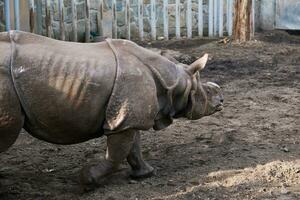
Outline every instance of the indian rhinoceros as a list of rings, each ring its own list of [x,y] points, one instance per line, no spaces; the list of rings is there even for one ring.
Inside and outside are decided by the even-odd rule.
[[[83,184],[98,184],[103,177],[116,171],[123,160],[126,158],[132,169],[132,177],[145,177],[153,174],[153,168],[143,160],[140,148],[140,137],[139,130],[147,130],[151,128],[158,130],[165,128],[171,124],[174,118],[184,117],[191,120],[195,120],[222,110],[223,98],[220,87],[211,81],[203,84],[200,81],[199,71],[204,68],[208,58],[207,54],[190,65],[175,63],[164,57],[127,40],[109,39],[99,43],[84,44],[60,41],[24,32],[12,31],[0,33],[0,152],[7,150],[16,140],[22,128],[34,137],[51,143],[62,144],[73,144],[83,142],[93,138],[107,136],[107,150],[105,158],[98,164],[84,167],[81,173],[81,180]]]

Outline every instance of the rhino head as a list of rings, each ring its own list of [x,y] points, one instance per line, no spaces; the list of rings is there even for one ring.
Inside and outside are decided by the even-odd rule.
[[[186,106],[181,111],[175,118],[180,117],[185,117],[191,120],[196,120],[201,118],[205,116],[211,115],[223,109],[223,101],[224,101],[222,93],[220,86],[215,83],[211,82],[201,83],[200,78],[200,72],[205,66],[207,62],[208,58],[208,54],[205,54],[204,56],[196,61],[190,65],[176,64],[183,68],[185,72],[189,78],[187,78],[186,88],[190,88],[188,96],[184,99],[188,98]]]

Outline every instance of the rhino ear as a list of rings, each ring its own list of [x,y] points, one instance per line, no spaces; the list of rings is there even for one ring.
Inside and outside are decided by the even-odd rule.
[[[208,54],[205,54],[205,55],[197,60],[188,67],[188,70],[192,73],[190,74],[194,74],[198,71],[202,71],[200,70],[204,69],[205,66],[207,62],[208,58]]]

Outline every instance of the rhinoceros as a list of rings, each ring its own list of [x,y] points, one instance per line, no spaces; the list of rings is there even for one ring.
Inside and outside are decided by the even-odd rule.
[[[102,136],[107,136],[107,149],[105,158],[97,164],[84,167],[81,173],[81,184],[97,184],[106,176],[116,171],[123,160],[127,160],[132,169],[132,176],[137,178],[150,176],[155,169],[143,160],[140,148],[140,135],[139,130],[147,130],[151,128],[158,130],[168,127],[174,119],[182,117],[193,120],[210,115],[222,109],[223,99],[220,87],[213,82],[201,83],[199,73],[205,66],[208,58],[207,54],[190,65],[178,63],[142,47],[130,41],[118,39],[107,39],[103,42],[86,44],[60,41],[29,33],[18,31],[0,32],[0,152],[7,150],[16,140],[22,128],[38,139],[57,144],[73,144],[82,142]]]

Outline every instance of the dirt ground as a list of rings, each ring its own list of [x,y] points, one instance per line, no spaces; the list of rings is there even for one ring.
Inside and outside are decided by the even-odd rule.
[[[156,168],[156,175],[150,178],[141,180],[133,180],[129,178],[129,166],[124,163],[124,169],[106,181],[105,185],[93,191],[82,193],[78,184],[78,171],[89,162],[96,160],[104,156],[105,148],[105,138],[100,138],[76,145],[64,146],[49,144],[33,138],[27,134],[21,134],[15,145],[6,152],[0,155],[0,199],[11,200],[22,199],[80,199],[84,200],[101,199],[113,200],[122,199],[227,199],[273,199],[292,200],[300,199],[300,36],[290,35],[285,32],[269,32],[258,34],[255,41],[244,44],[220,43],[216,41],[198,40],[150,44],[146,46],[162,49],[167,49],[180,60],[190,62],[205,52],[209,53],[211,58],[206,68],[201,75],[203,81],[215,81],[223,87],[225,101],[225,107],[223,111],[197,121],[178,120],[171,126],[163,131],[155,132],[151,130],[142,133],[143,155],[149,163]]]

